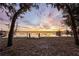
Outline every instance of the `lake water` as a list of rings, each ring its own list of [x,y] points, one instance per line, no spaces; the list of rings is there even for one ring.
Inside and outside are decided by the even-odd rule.
[[[40,33],[40,37],[59,37],[55,34],[49,33],[45,34],[47,33],[44,34],[43,32],[41,35]],[[29,37],[29,34],[15,34],[17,35],[13,35],[16,37]],[[31,32],[30,37],[33,37],[38,38],[39,36],[39,34],[32,33]],[[65,37],[69,36],[70,37],[72,35],[68,35],[62,34],[61,36]]]
[[[40,35],[40,37],[58,37],[56,34],[56,32],[51,32],[53,33],[49,32],[41,32]],[[29,37],[29,36],[28,32],[16,32],[18,33],[14,34],[14,37]],[[39,36],[39,32],[33,32],[35,33],[30,33],[30,37],[38,38]],[[66,37],[71,37],[71,35],[62,34],[61,36]],[[8,37],[8,33],[7,36],[5,37]]]

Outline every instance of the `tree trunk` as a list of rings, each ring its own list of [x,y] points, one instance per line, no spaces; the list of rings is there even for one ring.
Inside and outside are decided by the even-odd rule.
[[[71,9],[66,3],[66,6],[68,10],[68,12],[70,16],[71,26],[73,33],[75,41],[75,44],[78,45],[79,45],[78,35],[77,28],[74,18],[74,15],[73,17]]]
[[[14,33],[14,29],[16,20],[19,15],[20,15],[22,10],[24,7],[23,7],[19,9],[14,15],[12,19],[10,30],[8,36],[8,40],[7,47],[13,46],[12,45],[12,41]]]
[[[71,17],[72,22],[71,20],[72,24],[72,27],[71,25],[73,33],[74,34],[75,44],[78,45],[79,45],[79,41],[78,36],[77,27],[75,23],[75,19],[74,21],[73,17]]]
[[[8,40],[7,47],[8,47],[12,46],[12,42],[14,31],[15,24],[17,16],[16,13],[13,17],[11,24],[10,30],[8,36]]]

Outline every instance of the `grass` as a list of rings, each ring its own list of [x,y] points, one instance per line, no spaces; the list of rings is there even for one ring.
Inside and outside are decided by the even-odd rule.
[[[0,51],[0,55],[5,56],[79,56],[79,47],[75,45],[74,39],[71,37],[57,37],[43,38],[29,38],[31,39],[23,37],[21,38],[17,37],[19,38],[14,38],[13,41],[13,46],[9,48],[6,47],[7,41],[7,39],[3,39],[1,44],[1,48],[0,49],[3,49]]]

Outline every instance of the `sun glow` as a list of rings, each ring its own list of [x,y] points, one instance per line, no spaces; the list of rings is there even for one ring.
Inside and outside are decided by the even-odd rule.
[[[62,27],[61,20],[63,20],[62,15],[63,10],[62,12],[62,10],[58,11],[57,8],[53,8],[53,6],[51,9],[51,6],[47,7],[46,6],[45,4],[40,4],[39,6],[39,10],[38,10],[34,8],[30,8],[33,9],[29,12],[28,10],[27,13],[23,16],[25,17],[21,19],[17,19],[16,24],[18,22],[19,27],[18,25],[17,29],[19,29],[16,31],[56,31],[61,30],[62,31],[66,30],[66,29],[65,25],[64,27]],[[8,18],[5,13],[2,13],[0,16],[1,17],[5,18],[2,22],[1,20],[0,26],[1,29],[4,30],[9,31],[10,27],[11,26],[8,26],[4,24],[5,25],[1,24],[2,23],[6,23],[7,21],[7,24],[10,24],[9,20],[8,19]],[[2,15],[3,15],[3,16],[2,17]],[[7,20],[6,21],[6,19],[7,19]],[[3,21],[4,21],[5,22],[3,22]],[[16,26],[15,27],[16,29]]]

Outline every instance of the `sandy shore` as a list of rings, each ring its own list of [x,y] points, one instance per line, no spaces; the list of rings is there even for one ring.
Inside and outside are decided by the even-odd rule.
[[[74,39],[71,37],[57,37],[43,38],[31,38],[29,39],[24,37],[20,38],[22,37],[19,38],[19,37],[15,38],[14,38],[13,42],[13,46],[9,48],[6,47],[7,41],[7,39],[3,39],[2,42],[2,44],[0,46],[0,55],[4,56],[8,55],[9,56],[13,55],[14,56],[70,56],[74,55],[75,56],[79,55],[79,46],[76,46],[74,43]]]

